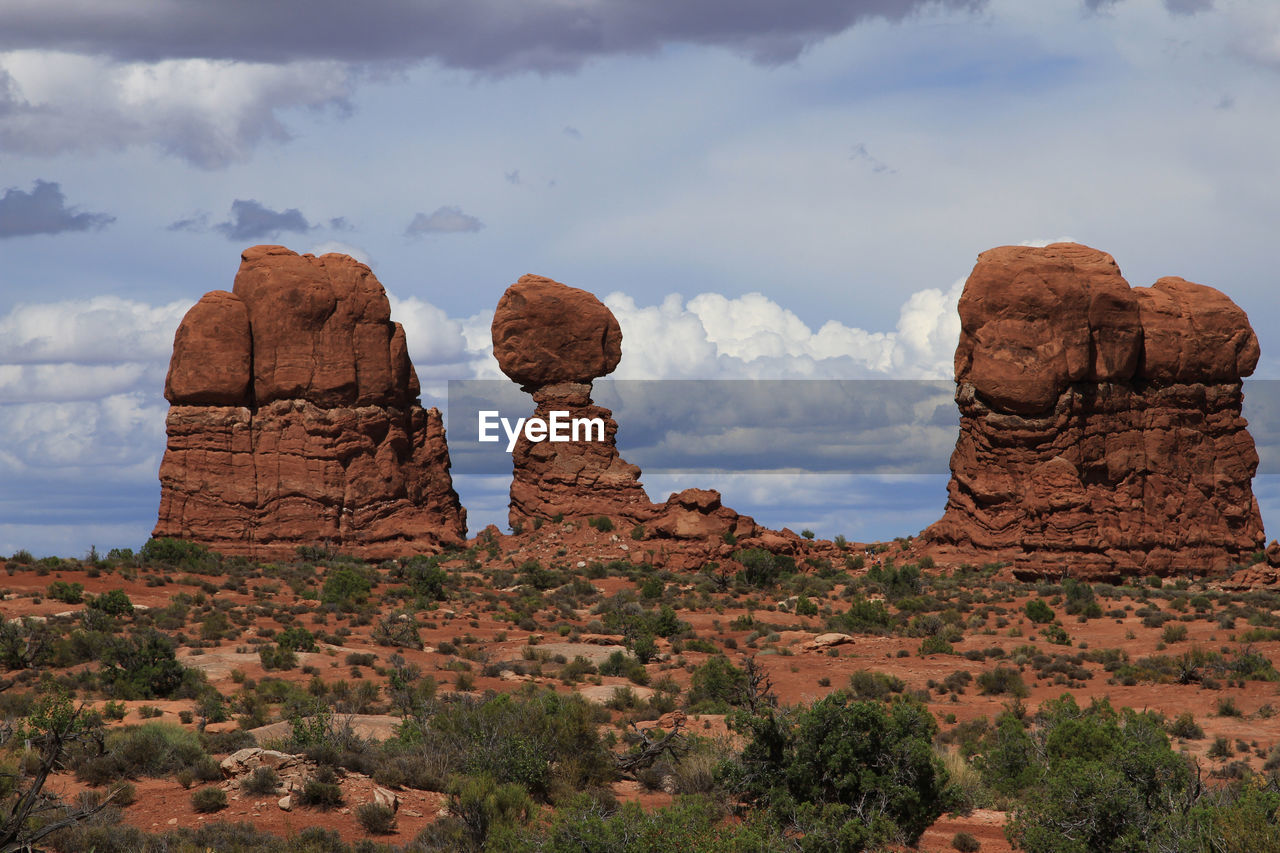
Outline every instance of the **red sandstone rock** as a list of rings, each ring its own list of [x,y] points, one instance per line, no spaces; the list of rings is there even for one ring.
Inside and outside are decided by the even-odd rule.
[[[1136,369],[1142,336],[1137,302],[1110,255],[1075,244],[1053,244],[1042,249],[1027,247],[1002,247],[981,254],[958,305],[963,329],[955,360],[956,381],[970,382],[985,399],[1006,411],[1030,414],[1044,411],[1052,405],[1068,382],[1128,380]]]
[[[534,395],[536,417],[547,419],[553,411],[567,412],[569,418],[601,418],[606,428],[604,441],[532,442],[522,435],[514,446],[509,522],[516,531],[537,520],[576,519],[604,516],[626,525],[644,524],[648,536],[682,542],[678,552],[657,548],[654,558],[667,565],[699,569],[704,561],[726,549],[724,534],[747,538],[758,531],[753,520],[721,505],[718,492],[694,489],[683,491],[659,506],[650,501],[640,481],[640,469],[622,459],[616,448],[617,425],[608,409],[593,404],[591,379],[612,372],[621,357],[621,330],[611,312],[591,294],[538,276],[524,276],[507,290],[499,301],[492,327],[494,352],[503,371]]]
[[[1260,356],[1258,342],[1245,313],[1226,296],[1215,289],[1173,277],[1160,278],[1151,288],[1134,289],[1139,305],[1146,344],[1138,374],[1143,378],[1161,382],[1185,382],[1194,383],[1233,382],[1252,373]]]
[[[174,351],[166,381],[165,396],[173,405],[243,406],[251,403],[252,346],[248,311],[242,300],[227,291],[213,291],[202,297],[183,319],[176,333]]]
[[[1253,371],[1258,355],[1257,340],[1243,312],[1218,291],[1178,279],[1162,279],[1151,288],[1129,289],[1110,256],[1082,246],[1058,243],[1045,248],[1005,247],[981,254],[961,298],[962,332],[956,355],[957,402],[962,416],[945,515],[923,535],[927,541],[972,561],[1009,561],[1019,574],[1062,574],[1090,578],[1224,570],[1262,548],[1262,526],[1250,483],[1259,460],[1242,416],[1242,377]]]
[[[495,355],[503,372],[527,390],[562,382],[588,383],[613,371],[621,358],[621,330],[611,311],[592,294],[539,276],[525,275],[507,289],[498,302],[491,328]]]
[[[300,256],[276,245],[246,249],[233,293],[206,294],[184,319],[177,334],[165,393],[172,404],[167,420],[168,445],[161,467],[162,496],[155,536],[172,536],[205,544],[222,553],[266,558],[291,556],[299,545],[326,545],[364,557],[382,558],[435,550],[465,536],[465,514],[452,487],[447,448],[439,411],[420,408],[418,381],[408,357],[402,327],[392,322],[385,293],[368,268],[343,255]]]

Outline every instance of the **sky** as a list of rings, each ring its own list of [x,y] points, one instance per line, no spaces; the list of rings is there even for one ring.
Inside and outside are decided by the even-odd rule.
[[[371,0],[358,4],[328,0],[3,0],[0,4],[0,551],[79,556],[90,547],[139,547],[156,521],[166,405],[161,392],[176,323],[202,293],[231,286],[242,248],[276,242],[298,251],[342,251],[370,264],[389,293],[431,406],[447,403],[447,380],[497,378],[487,331],[497,297],[523,273],[537,273],[600,294],[625,332],[619,379],[785,379],[948,378],[959,326],[954,304],[978,253],[994,246],[1071,239],[1111,252],[1133,286],[1173,274],[1222,289],[1248,312],[1263,348],[1257,377],[1280,378],[1280,306],[1272,271],[1280,214],[1280,5],[1270,0],[733,0]],[[768,524],[869,539],[913,534],[941,515],[946,477],[774,473],[766,457],[756,467],[717,474],[660,470],[643,480],[655,500],[689,484],[722,489],[726,503]],[[458,477],[473,532],[492,520],[505,526],[505,477]],[[1280,529],[1280,487],[1270,475],[1255,482],[1271,537]]]

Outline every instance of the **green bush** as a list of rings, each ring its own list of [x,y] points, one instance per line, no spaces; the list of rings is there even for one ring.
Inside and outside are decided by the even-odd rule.
[[[132,614],[134,610],[132,602],[126,593],[121,589],[114,589],[92,598],[88,601],[88,606],[93,609],[112,616]]]
[[[648,683],[649,678],[647,670],[637,657],[633,657],[619,650],[612,652],[608,658],[598,666],[598,673],[605,676],[626,677],[634,683],[643,685]]]
[[[265,766],[259,766],[250,774],[242,779],[240,783],[240,789],[251,795],[262,796],[273,794],[278,788],[280,784],[280,777],[273,768]]]
[[[807,708],[735,718],[735,727],[749,739],[737,763],[727,770],[726,782],[746,800],[766,807],[775,820],[812,840],[815,849],[860,851],[898,841],[913,846],[927,827],[945,811],[949,801],[947,772],[932,748],[937,727],[924,704],[903,700],[888,706],[872,701],[853,701],[845,691],[836,691]]]
[[[1200,850],[1210,848],[1192,840],[1201,836],[1206,819],[1188,810],[1202,792],[1189,758],[1172,751],[1158,714],[1113,709],[1105,700],[1095,700],[1088,708],[1080,708],[1070,695],[1043,704],[1029,737],[1035,745],[1031,752],[1037,780],[1025,790],[1006,829],[1011,842],[1030,853],[1088,853],[1092,851]]]
[[[112,696],[122,699],[147,699],[179,696],[194,697],[205,682],[203,674],[196,670],[189,669],[177,661],[175,650],[176,644],[171,638],[153,629],[146,629],[124,638],[111,638],[101,653],[103,665],[99,673],[99,678],[105,690]]]
[[[145,565],[161,565],[178,566],[189,569],[209,568],[217,564],[217,555],[206,547],[198,544],[171,538],[153,538],[143,545],[138,554],[138,560]]]
[[[284,671],[296,668],[298,661],[297,655],[291,647],[273,644],[267,644],[259,647],[259,658],[264,670],[271,671]]]
[[[882,601],[871,600],[858,596],[851,601],[848,610],[834,614],[828,619],[831,629],[853,633],[884,634],[890,633],[893,623],[893,619]]]
[[[901,693],[905,688],[905,683],[899,678],[879,671],[863,670],[857,670],[849,676],[849,687],[852,697],[859,700],[875,700],[882,701],[886,700],[893,694]]]
[[[429,600],[446,600],[449,575],[439,564],[440,557],[420,557],[411,558],[404,566],[403,573],[415,595]]]
[[[393,834],[396,830],[396,819],[395,812],[388,806],[377,803],[366,803],[357,807],[356,812],[357,819],[366,832],[370,834]]]
[[[980,692],[985,695],[1001,695],[1005,694],[1020,698],[1024,698],[1030,694],[1018,670],[1002,666],[997,666],[992,670],[980,673],[977,677],[977,682]]]
[[[712,799],[693,796],[680,797],[668,807],[646,810],[633,801],[619,804],[582,793],[551,813],[547,821],[522,822],[518,820],[501,821],[489,829],[487,849],[515,853],[695,853],[761,853],[768,851],[824,848],[799,848],[796,839],[786,838],[766,821],[754,820],[747,823],[729,823],[721,820],[721,811]]]
[[[1196,721],[1192,712],[1186,710],[1167,726],[1168,733],[1172,736],[1188,740],[1199,740],[1205,737],[1204,729]]]
[[[764,549],[754,548],[736,551],[732,557],[744,567],[738,574],[738,578],[749,586],[757,588],[767,588],[773,586],[781,577],[794,573],[796,569],[794,559],[785,555],[776,555]]]
[[[889,601],[896,602],[902,599],[919,595],[923,590],[923,582],[920,570],[917,566],[909,564],[899,568],[895,567],[891,559],[886,559],[882,565],[874,566],[865,574],[865,582],[879,589]]]
[[[966,832],[959,832],[953,836],[951,844],[952,848],[963,853],[977,853],[981,848],[981,844],[976,837]]]
[[[614,524],[612,520],[606,516],[599,516],[588,520],[588,525],[601,532],[610,532],[614,530]]]
[[[419,760],[431,762],[435,769],[430,773],[441,781],[456,773],[490,777],[499,785],[515,782],[534,796],[546,801],[554,790],[564,793],[598,788],[614,779],[614,760],[600,739],[596,718],[597,709],[577,695],[546,692],[527,694],[503,694],[472,702],[462,702],[446,705],[421,724],[409,722],[402,726],[400,742],[389,746],[393,753],[417,756]]]
[[[1047,603],[1041,599],[1037,598],[1027,602],[1024,609],[1025,614],[1032,622],[1042,624],[1052,622],[1055,617],[1055,613]]]
[[[741,705],[747,684],[745,672],[735,666],[723,655],[714,655],[693,672],[687,699],[690,710],[701,713],[724,713],[732,706]]]
[[[200,813],[211,813],[227,808],[227,798],[225,792],[215,786],[207,786],[194,792],[191,797],[193,809]]]
[[[367,575],[353,568],[344,566],[329,571],[322,587],[321,594],[322,603],[332,605],[343,611],[350,611],[367,602],[372,588],[372,583]]]
[[[65,581],[58,580],[49,585],[46,592],[48,598],[61,601],[70,604],[77,604],[83,602],[84,586],[77,582],[69,583]]]

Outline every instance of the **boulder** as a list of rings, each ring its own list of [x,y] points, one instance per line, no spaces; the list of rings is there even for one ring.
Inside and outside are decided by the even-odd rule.
[[[1110,255],[1076,244],[1054,244],[1043,248],[1004,247],[981,254],[959,301],[962,329],[955,360],[960,430],[952,460],[945,516],[924,532],[923,539],[938,555],[959,561],[1011,563],[1015,575],[1114,579],[1127,576],[1227,570],[1262,548],[1262,519],[1250,485],[1259,460],[1242,415],[1242,378],[1252,372],[1258,360],[1258,341],[1243,311],[1216,289],[1174,278],[1162,278],[1149,288],[1129,288]]]
[[[167,445],[160,471],[161,503],[154,535],[196,541],[224,554],[266,558],[292,557],[299,545],[324,546],[373,560],[436,551],[465,537],[465,513],[452,486],[449,457],[440,412],[420,406],[418,379],[408,356],[403,329],[391,320],[387,295],[368,267],[342,254],[298,255],[278,245],[247,248],[232,291],[209,292],[187,313],[178,330],[165,390],[171,406],[166,423]]]

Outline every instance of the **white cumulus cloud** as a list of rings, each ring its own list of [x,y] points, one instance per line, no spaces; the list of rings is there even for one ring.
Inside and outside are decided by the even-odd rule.
[[[54,51],[16,50],[0,54],[0,151],[38,155],[120,149],[137,145],[152,145],[202,168],[218,168],[247,160],[255,147],[265,141],[286,141],[291,136],[281,114],[291,108],[333,105],[345,110],[350,91],[350,69],[341,62],[320,60],[275,64],[192,58],[153,62],[120,62],[97,56]]]

